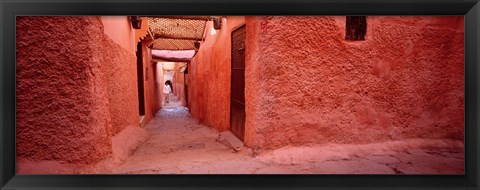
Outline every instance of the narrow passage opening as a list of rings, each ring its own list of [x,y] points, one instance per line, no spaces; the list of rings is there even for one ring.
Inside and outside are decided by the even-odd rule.
[[[186,83],[185,68],[188,63],[182,62],[160,62],[162,67],[163,77],[163,83],[161,83],[163,97],[161,101],[162,109],[171,108],[186,108],[186,97],[185,93],[186,89]]]

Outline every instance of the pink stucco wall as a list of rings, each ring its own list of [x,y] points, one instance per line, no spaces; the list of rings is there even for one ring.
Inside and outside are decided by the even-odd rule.
[[[117,150],[125,147],[134,148],[134,144],[139,143],[146,137],[146,133],[139,129],[139,119],[137,89],[136,59],[135,50],[128,44],[135,41],[133,29],[121,24],[115,31],[108,27],[127,19],[106,19],[102,17],[76,17],[17,17],[17,56],[17,99],[16,103],[17,157],[17,172],[24,173],[71,173],[76,171],[80,165],[94,164],[106,159],[110,159],[118,152],[127,152],[130,150]],[[122,139],[129,138],[128,143],[117,139],[116,135],[122,133]],[[126,131],[127,126],[131,129]]]
[[[164,79],[164,72],[162,68],[162,64],[163,63],[159,62],[154,63],[157,65],[156,70],[157,77],[156,82],[158,87],[157,92],[158,96],[157,94],[159,107],[160,109],[163,105],[164,96],[163,91],[163,87],[165,82]]]
[[[137,90],[136,58],[135,49],[131,46],[134,41],[134,30],[130,26],[127,17],[120,17],[100,17],[102,22],[105,39],[108,43],[100,44],[102,46],[104,56],[102,70],[105,76],[105,85],[107,85],[109,102],[108,106],[110,111],[112,126],[112,131],[113,135],[117,134],[128,126],[139,127],[139,110],[134,108],[138,107]]]
[[[155,114],[160,108],[159,100],[160,100],[158,83],[155,82],[157,76],[155,76],[155,67],[154,69],[156,63],[152,62],[152,54],[151,49],[147,47],[148,42],[143,40],[142,44],[144,73],[143,81],[144,79],[145,101],[145,123],[149,123]]]
[[[133,29],[129,20],[129,17],[125,16],[102,16],[101,19],[103,26],[104,32],[107,36],[129,52],[135,52],[137,43],[136,34],[136,30]]]
[[[176,63],[175,64],[174,73],[174,77],[173,82],[175,86],[174,87],[174,93],[177,98],[177,100],[182,104],[180,105],[186,106],[185,93],[185,83],[184,83],[186,75],[180,70],[187,64],[183,62],[178,62]]]
[[[43,160],[56,160],[81,163],[91,163],[108,157],[111,152],[111,142],[112,126],[110,122],[110,113],[107,107],[108,103],[106,83],[102,74],[103,60],[103,47],[99,45],[108,42],[104,37],[102,25],[98,17],[17,17],[17,100],[16,104],[17,114],[17,158],[25,158]]]
[[[230,126],[230,70],[231,54],[230,50],[231,44],[231,32],[237,28],[241,27],[245,22],[245,17],[227,17],[223,20],[222,29],[214,31],[211,21],[207,22],[206,37],[205,42],[201,44],[201,47],[189,65],[188,78],[188,102],[191,113],[196,119],[218,130],[222,131],[229,130]]]
[[[408,138],[442,138],[463,139],[464,74],[463,17],[400,17],[367,17],[367,39],[363,41],[345,41],[345,17],[247,17],[246,68],[246,128],[245,143],[255,149],[267,149],[290,145],[317,143],[365,143]]]
[[[113,116],[112,120],[114,128],[114,135],[127,126],[138,126],[139,122],[138,99],[137,85],[136,60],[137,43],[144,38],[148,24],[145,19],[142,19],[142,29],[133,29],[128,16],[102,16],[101,19],[105,35],[119,47],[105,47],[105,54],[113,55],[106,59],[109,63],[104,72],[108,73],[107,84],[110,88],[110,109]],[[146,38],[142,43],[142,48],[144,76],[145,118],[145,123],[148,123],[159,108],[158,100],[156,90],[157,88],[153,79],[155,77],[154,66],[151,60],[151,51],[147,46]],[[121,48],[124,52],[118,52]]]

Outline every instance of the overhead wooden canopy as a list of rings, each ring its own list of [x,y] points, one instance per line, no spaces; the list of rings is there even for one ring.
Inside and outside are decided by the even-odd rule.
[[[154,39],[152,43],[152,48],[159,50],[195,50],[195,41],[199,41],[203,40],[203,35],[205,30],[206,22],[212,17],[206,16],[156,16],[152,17],[148,17],[149,26],[149,30]]]

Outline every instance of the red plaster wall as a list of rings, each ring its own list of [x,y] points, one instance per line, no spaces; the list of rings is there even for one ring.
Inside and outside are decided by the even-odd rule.
[[[34,161],[57,161],[61,163],[82,164],[96,163],[112,156],[112,137],[120,132],[128,126],[139,127],[139,119],[137,89],[136,60],[135,50],[126,45],[134,41],[134,31],[129,25],[118,25],[117,30],[112,30],[112,26],[119,21],[126,21],[126,16],[122,19],[112,19],[100,17],[17,17],[17,159],[26,159]],[[33,171],[32,168],[19,167],[29,171]]]
[[[102,24],[98,17],[17,17],[16,23],[17,39],[17,63],[16,74],[17,78],[16,117],[17,159],[24,158],[36,160],[54,160],[79,163],[91,163],[108,157],[111,153],[111,127],[106,85],[102,71],[104,66],[103,59],[103,53],[104,37]]]
[[[148,28],[148,23],[146,19],[142,17],[142,27],[140,30],[132,28],[129,17],[125,16],[105,16],[101,17],[104,28],[104,32],[112,42],[121,47],[111,48],[106,48],[106,53],[112,56],[105,60],[111,63],[106,71],[109,77],[108,79],[110,88],[110,98],[111,104],[110,109],[113,116],[112,118],[114,129],[114,134],[119,133],[124,127],[132,125],[138,127],[139,119],[137,85],[136,62],[136,51],[138,41],[145,36],[146,32],[145,28]],[[142,42],[144,72],[145,112],[145,123],[149,122],[159,107],[158,103],[154,98],[156,95],[155,83],[151,80],[147,80],[147,75],[149,79],[154,77],[154,71],[151,59],[151,50],[147,49],[147,42]],[[122,52],[118,52],[121,48]],[[148,74],[146,73],[148,69]]]
[[[227,20],[223,19],[222,30],[215,30],[215,34],[212,34],[213,27],[211,21],[207,22],[206,40],[201,46],[198,52],[189,65],[188,78],[189,107],[193,116],[198,120],[221,131],[229,130],[230,126],[230,82],[231,54],[230,50],[231,44],[231,32],[245,23],[245,17],[227,17]]]
[[[182,68],[186,63],[182,62],[177,62],[176,64],[175,62],[174,75],[174,81],[173,81],[175,86],[174,89],[174,93],[177,98],[181,103],[184,107],[186,104],[184,88],[184,85],[185,77],[184,73],[180,72]]]
[[[463,139],[464,73],[463,17],[367,17],[367,41],[345,41],[345,17],[247,17],[246,68],[246,129],[245,144],[255,148],[274,148],[282,146],[315,143],[362,143],[411,138],[442,138]]]
[[[136,52],[136,40],[143,34],[141,31],[133,29],[129,20],[129,17],[125,16],[102,16],[101,18],[103,25],[105,35],[106,34],[114,41],[119,45],[125,49],[130,52]],[[145,25],[142,21],[142,27]]]
[[[135,29],[135,40],[139,41],[137,40],[145,39],[146,36],[148,36],[148,18],[146,17],[141,17],[141,28],[139,29]],[[129,22],[130,24],[132,23],[130,22]]]
[[[133,34],[133,29],[128,25],[126,25],[124,21],[128,21],[127,17],[102,17],[102,25],[111,27],[104,27],[104,32],[106,36],[103,44],[104,51],[104,55],[102,71],[104,72],[106,77],[105,79],[108,92],[110,114],[113,128],[112,131],[113,135],[117,134],[128,126],[139,127],[139,113],[138,109],[133,109],[138,107],[137,89],[136,60],[135,52],[130,49],[130,43],[134,37]],[[113,30],[114,25],[119,25],[119,29]]]
[[[157,66],[156,70],[157,76],[157,80],[156,78],[158,89],[157,88],[157,93],[159,109],[164,105],[162,104],[164,99],[163,89],[165,81],[164,80],[164,76],[162,64],[161,62],[156,62]]]
[[[143,60],[144,72],[144,80],[145,102],[145,123],[148,123],[153,117],[160,107],[159,101],[159,97],[157,89],[158,89],[158,84],[155,83],[155,71],[154,64],[156,64],[152,62],[152,56],[151,49],[147,48],[148,41],[142,41]]]
[[[159,90],[163,90],[162,89],[159,82],[159,77],[163,77],[163,75],[162,75],[157,72],[159,66],[161,69],[161,65],[156,62],[153,62],[152,65],[153,66],[152,71],[154,78],[153,77],[154,89],[153,98],[152,96],[153,105],[156,109],[157,112],[161,107],[161,98],[160,94],[163,93]]]

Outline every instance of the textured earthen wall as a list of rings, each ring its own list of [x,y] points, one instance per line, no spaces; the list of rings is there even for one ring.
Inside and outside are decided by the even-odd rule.
[[[158,92],[158,99],[159,109],[163,106],[163,102],[164,98],[163,89],[165,81],[164,80],[164,73],[162,67],[162,63],[160,62],[156,62],[157,66],[156,69],[157,77],[156,82],[157,80],[158,89],[157,94]]]
[[[177,98],[181,103],[184,107],[186,105],[184,87],[185,76],[183,72],[180,72],[183,66],[187,64],[182,62],[178,62],[175,64],[174,75],[174,81],[173,81],[175,86],[174,89],[174,93]]]
[[[17,166],[17,172],[24,173],[68,173],[77,172],[81,164],[94,164],[102,160],[121,159],[115,152],[128,152],[146,137],[146,132],[139,130],[138,115],[138,106],[136,77],[136,60],[135,51],[124,45],[134,40],[133,30],[126,25],[119,25],[118,31],[103,28],[105,24],[112,26],[119,20],[100,17],[17,17],[17,161],[21,160],[21,164]],[[135,128],[122,133],[123,137],[130,136],[128,142],[121,142],[124,150],[118,150],[111,147],[119,147],[118,143],[112,145],[112,138],[128,127]],[[144,134],[139,136],[135,134]]]
[[[152,62],[152,56],[151,49],[147,48],[147,43],[146,41],[142,41],[142,48],[143,54],[142,52],[143,57],[144,75],[143,81],[144,80],[145,102],[145,123],[147,123],[152,119],[154,114],[160,109],[158,101],[160,100],[158,95],[156,91],[157,87],[156,88],[155,77],[155,70],[154,66],[155,63]]]
[[[138,104],[136,64],[136,55],[134,50],[130,47],[134,38],[134,30],[130,26],[127,17],[101,17],[105,35],[104,43],[99,44],[99,48],[103,48],[103,52],[104,57],[102,65],[103,72],[106,77],[105,79],[107,88],[108,89],[109,107],[112,125],[112,131],[113,135],[117,134],[128,126],[139,127],[139,112],[137,108]]]
[[[195,118],[200,121],[221,131],[229,130],[230,124],[230,82],[231,54],[230,50],[231,44],[231,32],[245,23],[245,17],[227,17],[227,19],[223,19],[222,29],[215,31],[212,26],[212,22],[207,22],[206,40],[201,46],[198,52],[189,65],[188,78],[188,95],[190,111]]]
[[[345,17],[247,17],[246,68],[246,144],[255,148],[273,148],[288,145],[315,143],[364,143],[407,138],[442,138],[463,139],[464,74],[463,17],[367,17],[367,41],[345,41]]]
[[[160,94],[163,93],[159,90],[162,90],[159,81],[159,77],[164,77],[159,73],[157,73],[158,67],[162,67],[160,65],[155,62],[152,62],[152,68],[154,88],[153,89],[154,91],[153,95],[152,100],[154,102],[153,105],[156,109],[157,112],[161,107],[161,98]]]
[[[109,80],[111,106],[110,107],[114,129],[114,134],[118,133],[127,126],[139,126],[139,121],[137,75],[136,71],[137,63],[136,53],[137,43],[144,38],[147,33],[148,23],[146,18],[142,18],[142,25],[141,29],[133,29],[129,16],[103,16],[101,18],[104,28],[104,33],[114,42],[122,47],[106,48],[106,53],[113,56],[108,60],[111,64],[106,71],[109,75],[108,82]],[[146,79],[144,82],[145,98],[145,114],[146,112],[145,124],[152,118],[154,108],[159,106],[149,99],[154,96],[154,90],[155,86],[149,83],[148,85]],[[151,55],[144,42],[143,44],[142,51],[144,66],[144,74],[146,74],[147,67],[150,63]],[[129,54],[117,52],[121,49]],[[148,75],[151,76],[153,71],[149,71]]]
[[[144,39],[145,39],[146,36],[148,36],[148,18],[146,17],[141,17],[141,28],[139,29],[134,29],[135,33],[135,40]],[[129,22],[130,24],[131,26],[131,22]]]
[[[108,35],[111,40],[115,41],[119,45],[129,52],[136,52],[136,41],[137,37],[141,37],[143,33],[140,31],[133,29],[129,20],[129,17],[125,16],[103,16],[99,18],[101,18],[104,30],[104,33]]]
[[[24,158],[35,160],[53,160],[78,163],[91,163],[108,157],[112,153],[111,136],[112,128],[107,96],[108,92],[102,71],[106,65],[103,61],[103,54],[104,36],[102,24],[98,17],[17,17],[16,29],[17,33],[17,66],[16,70],[17,82],[16,120],[17,144],[17,159]]]

